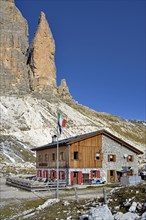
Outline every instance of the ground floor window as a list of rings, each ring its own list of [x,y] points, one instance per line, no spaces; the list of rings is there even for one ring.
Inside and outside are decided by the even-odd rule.
[[[89,173],[83,173],[83,184],[87,184],[87,185],[91,183],[91,180],[89,178]]]
[[[100,170],[91,170],[90,173],[91,180],[93,178],[100,178]]]

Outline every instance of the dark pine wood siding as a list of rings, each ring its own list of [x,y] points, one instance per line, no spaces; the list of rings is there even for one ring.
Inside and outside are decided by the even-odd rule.
[[[55,146],[54,148],[50,148],[42,150],[40,150],[36,151],[36,159],[37,157],[36,163],[36,167],[39,168],[54,168],[56,167],[56,163],[57,155],[56,156],[57,149]],[[68,163],[68,148],[65,146],[61,146],[63,147],[59,147],[59,167],[62,168],[66,168]],[[53,159],[53,158],[52,154],[54,154],[55,158],[54,162]],[[63,153],[63,157],[61,156],[60,158],[60,153]]]

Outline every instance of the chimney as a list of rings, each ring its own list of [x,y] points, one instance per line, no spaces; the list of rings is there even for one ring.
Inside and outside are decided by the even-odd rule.
[[[58,136],[54,135],[52,137],[52,143],[57,142],[57,137]]]

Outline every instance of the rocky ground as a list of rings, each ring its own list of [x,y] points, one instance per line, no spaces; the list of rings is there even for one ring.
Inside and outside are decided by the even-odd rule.
[[[56,195],[56,191],[54,190],[55,189],[41,192],[31,192],[19,189],[15,187],[9,186],[5,184],[6,180],[4,177],[0,177],[1,186],[0,190],[1,198],[1,219],[23,219],[15,216],[17,215],[15,214],[20,214],[27,210],[34,209],[40,205],[41,205],[48,199],[54,199]],[[57,204],[58,208],[63,206],[61,205],[63,201],[67,201],[66,200],[71,202],[71,207],[75,207],[77,203],[79,207],[83,204],[86,203],[86,199],[96,199],[100,198],[103,194],[103,187],[90,187],[86,188],[86,189],[82,187],[83,188],[77,189],[77,196],[76,196],[74,188],[68,188],[59,191],[60,202]],[[56,205],[52,206],[49,213],[51,213],[49,219],[55,219],[55,215],[57,216],[56,217],[61,215],[56,213]],[[106,192],[110,192],[111,188],[107,186]],[[76,200],[78,196],[79,202],[79,204]],[[62,215],[67,217],[67,214]],[[79,216],[79,213],[76,215],[74,216]],[[67,207],[64,207],[64,212],[66,208]],[[61,212],[63,212],[62,208],[61,207]],[[41,212],[40,211],[40,216],[42,216]],[[37,218],[33,218],[35,219],[39,219],[37,216]],[[43,218],[39,218],[42,219],[45,217],[41,217]],[[14,216],[14,218],[11,217]]]
[[[47,220],[80,219],[85,220],[89,219],[89,212],[90,214],[90,218],[94,211],[94,215],[97,214],[97,208],[104,209],[104,214],[110,212],[111,219],[120,220],[132,219],[133,220],[143,220],[141,217],[146,210],[146,182],[144,181],[139,185],[123,187],[116,187],[113,185],[108,186],[104,186],[99,185],[94,187],[90,186],[86,188],[77,188],[77,194],[75,194],[74,188],[67,188],[59,191],[59,201],[55,200],[56,190],[51,190],[43,192],[30,192],[6,185],[5,182],[5,177],[0,177],[1,185],[1,220],[9,220],[13,219],[17,220],[22,219],[34,219]],[[108,206],[103,206],[104,201],[103,192],[103,187],[106,191],[107,203]],[[124,216],[124,215],[128,215],[128,217]]]

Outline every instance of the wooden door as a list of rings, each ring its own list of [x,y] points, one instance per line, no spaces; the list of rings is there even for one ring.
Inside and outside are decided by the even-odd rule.
[[[78,172],[73,172],[73,185],[78,184]]]
[[[116,170],[108,170],[107,173],[108,178],[108,182],[116,182],[117,178]]]

